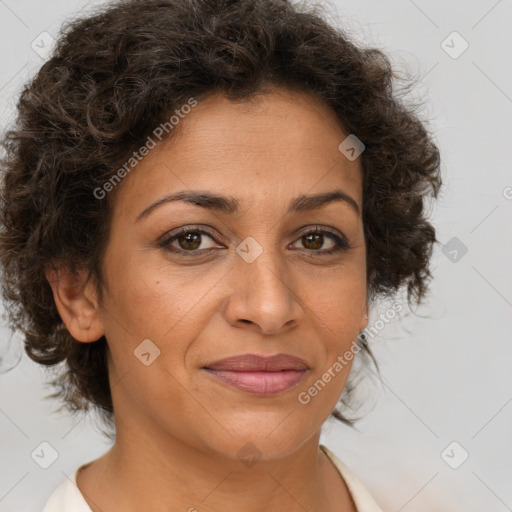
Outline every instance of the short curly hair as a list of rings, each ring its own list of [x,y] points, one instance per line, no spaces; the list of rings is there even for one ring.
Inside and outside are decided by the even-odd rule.
[[[355,135],[366,145],[361,157],[363,173],[363,219],[367,259],[367,288],[369,300],[406,290],[409,304],[422,302],[431,276],[429,263],[436,236],[427,214],[427,200],[437,196],[441,185],[439,149],[414,108],[398,97],[394,84],[399,77],[383,51],[355,45],[341,28],[332,26],[320,15],[318,5],[299,5],[287,0],[128,0],[106,4],[99,12],[64,23],[52,55],[23,89],[18,99],[16,123],[2,136],[2,190],[0,220],[0,263],[2,270],[2,293],[9,325],[23,334],[26,352],[35,362],[60,369],[53,383],[59,391],[53,393],[73,412],[95,408],[102,418],[113,424],[113,407],[107,367],[107,343],[105,336],[93,343],[80,343],[71,336],[60,318],[44,271],[55,261],[64,262],[71,270],[86,269],[98,285],[101,302],[101,263],[108,240],[114,192],[99,200],[95,193],[170,114],[192,97],[200,100],[219,92],[236,101],[280,87],[290,87],[310,93],[331,108],[346,133]],[[346,405],[354,387],[349,378],[340,402]],[[354,420],[345,417],[338,405],[331,415],[352,426]],[[363,355],[375,360],[363,336]]]

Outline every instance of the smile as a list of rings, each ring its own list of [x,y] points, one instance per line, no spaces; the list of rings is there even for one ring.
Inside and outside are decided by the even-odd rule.
[[[309,368],[301,359],[285,354],[279,354],[271,357],[267,357],[250,354],[228,358],[209,364],[203,368],[206,372],[218,381],[231,387],[249,393],[264,396],[270,396],[290,390],[297,386]]]

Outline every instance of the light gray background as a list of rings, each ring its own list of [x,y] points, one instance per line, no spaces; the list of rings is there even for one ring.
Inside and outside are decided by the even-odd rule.
[[[426,101],[423,115],[429,118],[442,153],[445,189],[432,215],[447,255],[437,246],[433,262],[435,280],[428,305],[398,321],[386,326],[372,343],[383,372],[382,384],[366,379],[359,395],[368,414],[355,431],[338,423],[327,422],[322,439],[361,479],[386,511],[504,512],[512,509],[512,363],[512,293],[510,265],[512,252],[512,174],[510,169],[512,137],[511,1],[369,0],[362,1],[332,0],[339,16],[335,17],[360,43],[385,49],[398,67],[406,66],[421,82],[411,95]],[[53,412],[57,404],[42,398],[51,390],[44,387],[44,371],[22,354],[17,336],[9,342],[10,332],[1,326],[1,351],[4,371],[20,357],[22,361],[10,371],[0,375],[0,508],[1,512],[39,511],[53,489],[79,465],[107,451],[109,444],[94,430],[92,419],[76,423],[64,415]],[[103,2],[0,0],[0,121],[3,127],[12,118],[16,92],[44,61],[30,46],[44,30],[55,37],[62,21],[82,9],[84,13]],[[45,471],[32,460],[31,453],[44,440],[58,451],[58,459]],[[453,236],[467,247],[467,254],[454,253]],[[459,57],[450,57],[461,50],[465,42],[452,32],[456,30],[470,46]],[[457,470],[449,466],[461,461],[464,449],[470,456]],[[378,312],[371,313],[370,325],[378,319]]]

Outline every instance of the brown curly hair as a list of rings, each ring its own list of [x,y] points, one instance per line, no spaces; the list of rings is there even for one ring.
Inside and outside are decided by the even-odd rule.
[[[245,98],[273,87],[294,87],[309,92],[332,109],[345,131],[358,137],[366,145],[361,157],[363,172],[363,220],[367,251],[368,296],[371,300],[406,290],[409,304],[422,302],[430,279],[429,262],[436,236],[426,214],[427,199],[437,196],[441,185],[439,150],[414,108],[400,99],[393,84],[400,78],[381,49],[357,47],[340,28],[333,27],[320,15],[318,6],[297,6],[286,0],[127,0],[109,4],[93,15],[64,23],[52,55],[19,94],[16,124],[3,135],[0,259],[2,270],[2,293],[10,327],[23,333],[26,351],[31,359],[49,367],[60,363],[55,392],[72,411],[88,410],[91,405],[112,425],[113,411],[106,359],[107,344],[104,337],[94,343],[80,343],[73,339],[60,318],[44,270],[55,261],[64,262],[72,271],[85,268],[97,284],[101,302],[101,263],[108,237],[114,192],[99,201],[95,193],[163,121],[190,97],[200,100],[219,91],[232,100]],[[341,400],[346,406],[354,387],[349,378]],[[364,335],[361,354],[375,361]],[[331,415],[352,426],[353,422],[336,408]]]

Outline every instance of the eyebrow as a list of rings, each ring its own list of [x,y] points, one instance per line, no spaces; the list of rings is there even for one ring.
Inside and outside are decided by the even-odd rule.
[[[147,216],[158,207],[164,204],[172,202],[181,201],[199,206],[206,209],[227,214],[233,214],[238,211],[239,201],[233,197],[214,194],[204,191],[179,191],[164,196],[145,208],[137,217],[136,222],[138,222]],[[321,208],[332,202],[339,201],[349,205],[359,216],[360,209],[356,201],[346,193],[340,190],[335,190],[330,192],[307,195],[301,195],[293,199],[290,204],[287,213],[290,214],[307,212]]]

